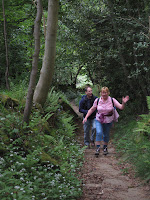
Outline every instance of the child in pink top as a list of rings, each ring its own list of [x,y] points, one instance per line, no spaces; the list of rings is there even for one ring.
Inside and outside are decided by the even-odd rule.
[[[107,146],[109,141],[109,137],[110,129],[112,125],[112,122],[114,118],[114,106],[119,109],[123,110],[125,106],[125,103],[129,100],[129,96],[123,97],[122,100],[122,104],[119,103],[115,98],[111,98],[109,95],[110,93],[108,88],[107,87],[103,87],[101,90],[101,96],[98,103],[98,98],[96,99],[95,100],[92,107],[91,108],[88,112],[83,121],[83,125],[86,122],[88,117],[97,109],[96,118],[96,145],[97,147],[95,155],[99,155],[100,149],[100,143],[102,140],[102,136],[103,138],[104,143],[103,150],[105,155],[108,154]],[[118,119],[119,115],[116,111],[116,113]]]

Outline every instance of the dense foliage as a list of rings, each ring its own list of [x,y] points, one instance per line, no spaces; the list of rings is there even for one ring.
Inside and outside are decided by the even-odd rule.
[[[20,93],[22,96],[14,96],[19,89],[15,87],[10,93],[5,92],[1,93],[0,133],[0,152],[1,156],[0,163],[1,168],[0,183],[0,195],[2,200],[9,199],[58,199],[74,199],[81,194],[81,180],[78,179],[77,173],[80,168],[82,163],[83,151],[75,139],[75,131],[76,127],[72,120],[72,116],[68,112],[65,112],[63,107],[58,102],[61,98],[65,100],[62,94],[51,91],[44,108],[40,111],[34,108],[31,117],[31,121],[29,126],[22,124],[22,109],[24,105],[24,91],[26,90],[22,85],[22,90],[20,87]]]
[[[31,63],[33,48],[33,31],[34,19],[36,12],[34,11],[36,11],[33,5],[29,3],[29,1],[20,0],[19,2],[10,0],[4,2],[5,10],[6,23],[7,39],[8,52],[9,68],[9,79],[14,82],[18,82],[21,79],[27,76],[29,76],[29,74],[31,67]],[[1,10],[0,21],[1,26],[0,33],[0,46],[1,44],[0,55],[1,60],[0,67],[1,68],[0,75],[0,82],[1,86],[5,87],[5,75],[6,65],[5,44],[4,35],[3,12],[1,2],[0,3],[0,12]]]
[[[131,112],[145,112],[147,109],[146,98],[150,93],[149,80],[150,82],[149,49],[149,41],[148,29],[149,25],[148,18],[150,9],[150,5],[149,1],[113,1],[107,0],[103,1],[93,0],[74,1],[64,0],[60,1],[56,52],[55,73],[53,79],[53,84],[55,87],[66,88],[70,85],[74,87],[83,80],[80,76],[85,77],[90,82],[94,84],[105,85],[109,87],[113,96],[120,98],[122,95],[129,94],[132,103]],[[5,4],[5,10],[8,40],[9,60],[9,80],[17,82],[24,77],[28,78],[31,68],[31,63],[34,47],[33,30],[34,20],[36,12],[35,4],[24,0],[17,1],[8,0]],[[6,66],[5,49],[3,30],[3,16],[0,14],[0,21],[1,25],[0,34],[0,40],[1,48],[0,52],[1,62],[1,67],[0,78],[1,87],[5,87],[5,70]],[[44,33],[47,14],[47,4],[43,0],[43,18],[41,26],[41,49],[39,61],[39,72],[41,67],[44,51],[44,44],[45,38]]]
[[[150,7],[148,1],[141,2],[141,1],[136,2],[132,1],[96,1],[81,1],[71,2],[68,10],[68,4],[62,6],[61,8],[64,15],[61,19],[61,22],[67,26],[66,30],[65,37],[71,39],[72,34],[74,34],[76,49],[72,46],[76,55],[81,59],[79,64],[83,66],[81,73],[89,75],[88,76],[94,84],[107,85],[111,90],[112,96],[120,97],[125,94],[130,94],[130,100],[135,103],[132,107],[132,112],[139,112],[147,110],[146,101],[146,96],[150,94],[149,81],[150,68],[149,63],[149,41],[150,43],[148,32],[148,14]],[[62,52],[65,58],[66,52]],[[76,57],[74,55],[71,64]],[[62,84],[67,84],[67,81]]]
[[[143,113],[148,112],[147,101],[146,97],[150,95],[150,58],[149,54],[150,46],[150,39],[148,31],[149,23],[148,18],[150,11],[150,2],[147,0],[143,1],[103,0],[60,0],[56,53],[55,72],[53,78],[53,84],[58,92],[60,88],[67,95],[70,100],[75,99],[78,103],[81,96],[81,92],[74,92],[75,88],[80,85],[84,86],[87,81],[95,85],[106,86],[110,88],[111,94],[121,102],[121,97],[127,94],[130,96],[130,100],[122,117],[122,123],[116,127],[115,141],[119,151],[135,164],[137,172],[146,179],[150,179],[149,168],[150,164],[149,155],[150,143],[149,114],[140,116],[140,119],[133,119],[128,120],[131,114]],[[32,58],[34,50],[34,39],[33,35],[34,21],[36,14],[36,8],[35,1],[23,0],[8,0],[4,2],[5,9],[7,40],[8,50],[10,91],[5,92],[6,49],[5,51],[3,10],[0,1],[0,47],[0,86],[2,91],[0,96],[1,100],[0,105],[0,150],[1,158],[0,195],[3,200],[8,199],[74,199],[81,194],[80,187],[80,182],[76,176],[76,173],[81,164],[82,156],[83,151],[76,142],[74,132],[76,128],[71,116],[59,105],[62,94],[51,91],[43,108],[39,107],[33,108],[29,125],[22,125],[22,115],[24,107],[27,89],[27,84],[31,70],[32,64]],[[47,1],[43,1],[43,17],[41,27],[41,48],[39,60],[38,72],[40,72],[44,52],[46,20],[47,18]],[[95,95],[99,95],[97,90],[93,90]]]

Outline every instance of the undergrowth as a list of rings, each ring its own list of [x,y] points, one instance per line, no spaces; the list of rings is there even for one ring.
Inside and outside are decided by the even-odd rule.
[[[135,166],[135,170],[136,174],[137,175],[141,177],[146,181],[150,181],[150,130],[150,114],[144,114],[137,117],[136,118],[131,116],[125,119],[124,119],[117,124],[116,124],[114,137],[114,141],[116,145],[117,150],[122,156],[125,162],[129,161]],[[150,97],[147,97],[148,101],[147,100],[148,104],[150,110]]]
[[[83,150],[77,143],[75,139],[75,131],[76,127],[72,119],[73,117],[67,112],[63,108],[59,102],[60,98],[65,99],[62,94],[51,90],[48,97],[42,112],[39,111],[35,108],[33,108],[29,125],[23,124],[22,121],[23,115],[19,106],[16,108],[5,108],[1,102],[0,107],[1,110],[0,115],[0,152],[1,156],[0,161],[0,195],[2,200],[7,200],[11,199],[22,200],[22,199],[31,200],[46,199],[51,200],[68,199],[72,200],[75,199],[81,195],[81,180],[78,179],[77,172],[81,168],[83,159]],[[8,92],[3,93],[17,99],[15,88],[12,92],[6,93]],[[21,95],[19,95],[19,102],[22,102],[22,98],[24,98],[23,91],[21,91]]]

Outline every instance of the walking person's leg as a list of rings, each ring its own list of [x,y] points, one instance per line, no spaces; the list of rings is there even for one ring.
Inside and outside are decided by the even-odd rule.
[[[92,119],[91,121],[92,125],[91,132],[91,139],[90,137],[91,141],[91,145],[94,146],[95,146],[95,142],[96,130],[96,126],[95,119]]]
[[[103,134],[103,127],[101,123],[99,121],[95,120],[96,128],[96,143],[95,141],[96,147],[96,151],[95,155],[99,155],[101,142],[103,139],[102,140]]]
[[[103,132],[104,130],[103,134],[104,146],[103,147],[104,155],[108,154],[108,150],[107,147],[108,149],[108,144],[109,140],[110,130],[112,126],[112,123],[106,123],[108,124],[103,124]]]
[[[90,135],[89,137],[90,129],[91,125],[90,120],[87,120],[84,124],[83,126],[84,130],[84,144],[87,146],[91,145],[90,144]]]

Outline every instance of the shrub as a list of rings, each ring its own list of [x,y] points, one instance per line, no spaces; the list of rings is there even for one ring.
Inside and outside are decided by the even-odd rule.
[[[119,122],[119,123],[116,127],[114,137],[114,141],[116,145],[118,151],[122,154],[125,159],[125,161],[130,161],[135,167],[136,174],[141,177],[147,181],[149,181],[150,179],[150,128],[150,114],[144,114],[139,116],[137,117],[139,118],[132,117],[128,117],[128,120]],[[149,103],[149,107],[150,109],[150,105]]]
[[[1,146],[0,150],[1,156],[0,163],[1,167],[0,184],[0,195],[2,200],[15,199],[19,200],[26,199],[32,200],[37,199],[54,199],[58,200],[69,199],[75,199],[81,195],[81,182],[78,178],[77,173],[82,164],[83,156],[83,151],[77,143],[75,139],[75,129],[76,127],[70,115],[63,110],[58,102],[62,94],[56,93],[53,89],[49,95],[46,103],[44,107],[44,112],[41,113],[34,108],[31,115],[31,120],[28,126],[22,123],[22,115],[18,108],[16,111],[10,108],[8,112],[1,103],[0,124],[0,139],[1,137],[0,146]],[[55,120],[55,124],[51,123],[51,118]],[[22,101],[20,98],[18,102]]]

